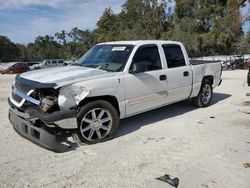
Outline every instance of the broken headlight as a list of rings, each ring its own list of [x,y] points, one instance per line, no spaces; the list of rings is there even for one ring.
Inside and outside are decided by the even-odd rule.
[[[42,109],[44,112],[48,112],[52,111],[57,104],[57,100],[56,100],[52,97],[44,97],[46,98],[41,98],[40,101],[40,105]]]
[[[43,112],[50,112],[57,111],[59,110],[58,103],[58,97],[59,93],[58,90],[54,89],[39,89],[34,92],[33,91],[32,97],[33,97],[40,101],[40,106]]]

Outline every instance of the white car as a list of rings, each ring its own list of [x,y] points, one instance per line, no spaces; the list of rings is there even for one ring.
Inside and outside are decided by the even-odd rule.
[[[63,61],[65,60],[59,59],[52,59],[50,60],[45,60],[42,62],[38,64],[35,64],[30,67],[32,69],[30,70],[35,70],[47,68],[58,67],[65,66],[66,64],[67,63]]]
[[[171,41],[122,41],[97,44],[84,55],[73,65],[65,67],[46,69],[22,74],[16,78],[9,100],[10,107],[9,118],[14,128],[18,133],[34,142],[54,151],[60,151],[62,148],[62,144],[58,142],[58,137],[70,133],[77,142],[90,144],[104,141],[113,138],[117,129],[119,124],[119,120],[124,118],[180,101],[188,99],[192,99],[195,105],[199,107],[207,107],[211,103],[213,92],[213,88],[220,85],[222,69],[220,62],[191,65],[186,51],[182,43]]]

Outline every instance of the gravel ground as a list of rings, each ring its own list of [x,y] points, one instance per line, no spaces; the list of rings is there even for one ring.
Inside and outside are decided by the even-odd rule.
[[[77,148],[73,151],[62,153],[55,153],[44,149],[20,137],[12,128],[8,120],[8,109],[7,98],[15,75],[0,75],[0,130],[1,134],[0,141],[0,187],[95,187],[100,188],[109,187],[149,187],[166,188],[171,186],[154,178],[167,174],[173,177],[178,177],[180,181],[179,188],[230,188],[250,188],[250,168],[245,168],[243,164],[250,163],[250,97],[245,96],[250,90],[245,84],[247,71],[237,70],[223,72],[223,82],[221,86],[215,89],[212,105],[208,108],[198,109],[191,106],[186,102],[182,102],[135,116],[121,121],[119,130],[115,139],[101,144],[82,146]]]

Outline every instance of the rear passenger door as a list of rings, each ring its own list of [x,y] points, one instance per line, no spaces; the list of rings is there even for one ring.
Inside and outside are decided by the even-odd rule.
[[[167,44],[162,46],[163,48],[167,63],[168,67],[166,71],[168,83],[167,90],[168,94],[167,101],[169,103],[186,99],[188,98],[191,92],[192,88],[192,70],[191,66],[187,65],[185,61],[184,55],[180,45],[176,44]]]
[[[57,60],[52,60],[52,64],[51,65],[52,67],[56,67],[58,64]]]
[[[64,66],[64,61],[62,60],[58,60],[58,66]]]

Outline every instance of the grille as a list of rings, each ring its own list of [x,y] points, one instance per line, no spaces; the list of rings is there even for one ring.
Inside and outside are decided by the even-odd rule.
[[[20,91],[27,94],[31,89],[32,91],[32,87],[29,86],[21,83],[22,82],[16,81],[14,87],[15,87]]]
[[[21,97],[17,95],[12,91],[12,97],[16,102],[21,103],[22,99]]]
[[[32,90],[32,87],[29,86],[22,83],[18,81],[16,81],[13,87],[11,94],[11,98],[12,98],[11,102],[15,104],[13,105],[15,105],[20,108],[21,107],[25,104],[23,103],[26,103],[25,99],[24,101],[23,98],[16,94],[14,91],[17,90],[27,95],[28,92]]]

